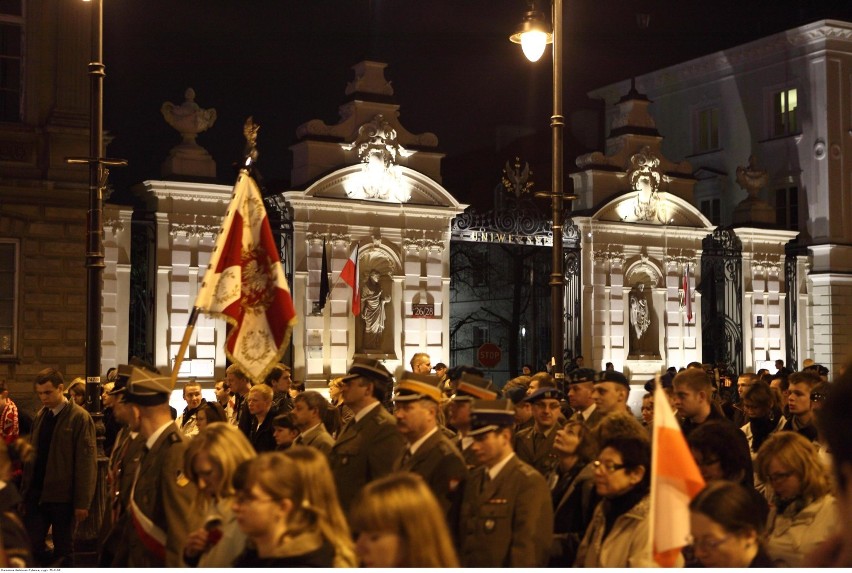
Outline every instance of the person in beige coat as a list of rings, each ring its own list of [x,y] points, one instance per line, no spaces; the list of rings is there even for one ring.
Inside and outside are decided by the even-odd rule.
[[[574,565],[576,567],[614,568],[655,567],[650,546],[649,496],[651,455],[649,441],[639,437],[619,437],[606,441],[595,463],[595,485],[597,493],[604,498],[596,507],[592,520],[580,545]]]
[[[766,541],[767,552],[777,567],[801,567],[805,557],[832,536],[837,526],[836,501],[830,494],[830,483],[828,471],[821,463],[816,446],[800,434],[788,431],[783,431],[774,434],[765,441],[758,454],[757,465],[761,480],[771,487],[772,494]]]

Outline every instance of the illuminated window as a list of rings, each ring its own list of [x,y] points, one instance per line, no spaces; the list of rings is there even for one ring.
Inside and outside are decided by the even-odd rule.
[[[782,228],[792,230],[799,230],[798,219],[798,187],[789,187],[791,188],[776,189],[775,194],[776,220],[777,225]]]
[[[21,108],[23,56],[23,11],[22,0],[0,0],[0,121],[13,122],[19,122],[22,118]]]
[[[16,356],[17,338],[17,294],[18,260],[18,241],[0,239],[0,357]]]
[[[797,89],[787,89],[774,94],[773,101],[774,135],[779,136],[798,133],[799,131]]]
[[[718,108],[707,108],[697,112],[696,151],[698,153],[706,152],[719,149],[719,112]]]

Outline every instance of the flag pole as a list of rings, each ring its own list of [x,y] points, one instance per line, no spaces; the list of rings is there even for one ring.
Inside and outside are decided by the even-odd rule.
[[[173,389],[176,384],[180,368],[194,330],[195,325],[200,311],[200,307],[194,305],[191,311],[185,331],[178,352],[175,358],[171,376],[171,383]],[[249,116],[244,125],[244,135],[246,139],[243,168],[250,171],[258,155],[256,145],[257,133],[260,127],[253,122],[253,116]]]

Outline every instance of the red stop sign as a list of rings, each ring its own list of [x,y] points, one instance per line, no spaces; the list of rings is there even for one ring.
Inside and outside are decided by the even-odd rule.
[[[478,361],[483,366],[487,368],[492,368],[500,362],[502,353],[500,347],[492,343],[485,343],[478,348],[477,355]]]

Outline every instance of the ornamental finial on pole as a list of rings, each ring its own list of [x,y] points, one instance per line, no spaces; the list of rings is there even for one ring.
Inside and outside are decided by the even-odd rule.
[[[249,116],[246,121],[243,128],[246,144],[244,154],[246,168],[256,161],[258,154],[256,147],[257,134],[259,130],[260,126],[253,121],[253,116]]]

